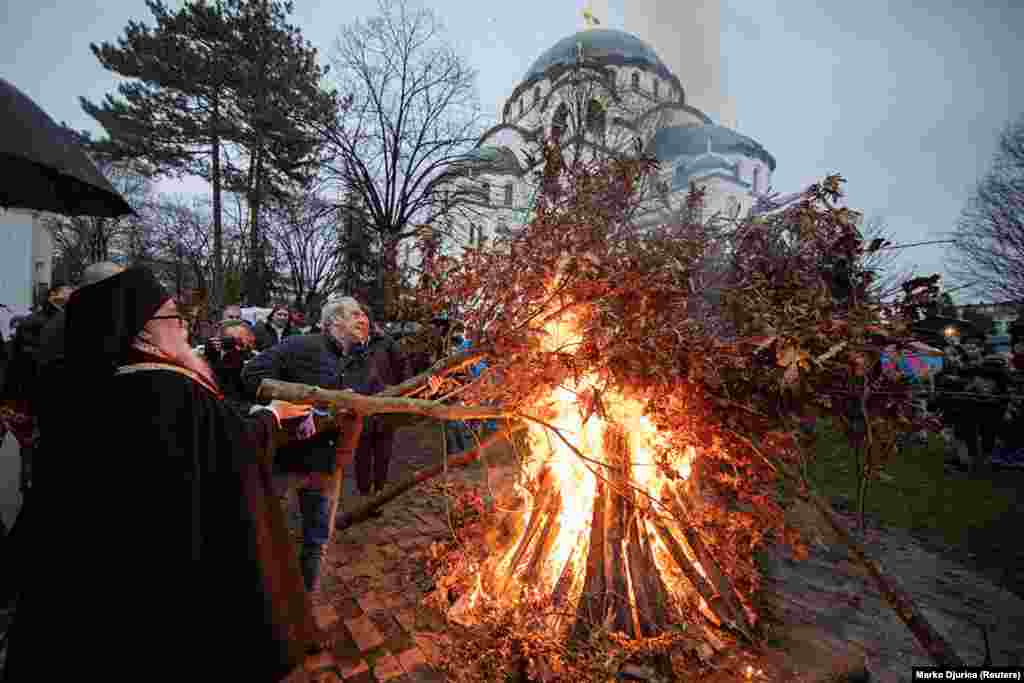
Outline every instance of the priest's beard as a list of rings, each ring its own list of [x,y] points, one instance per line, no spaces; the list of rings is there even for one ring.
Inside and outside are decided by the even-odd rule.
[[[197,374],[219,392],[220,388],[213,371],[204,359],[194,352],[188,344],[187,334],[182,330],[167,329],[170,326],[158,327],[147,324],[133,342],[133,347],[138,350],[157,357],[169,363],[189,370]]]

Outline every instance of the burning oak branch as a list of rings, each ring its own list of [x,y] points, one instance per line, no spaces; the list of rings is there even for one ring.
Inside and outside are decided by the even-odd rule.
[[[882,380],[872,371],[895,329],[882,333],[884,310],[863,294],[870,278],[850,268],[837,288],[826,265],[837,253],[853,264],[864,247],[848,210],[838,207],[840,177],[812,187],[801,202],[776,217],[717,227],[713,245],[700,225],[665,225],[642,233],[629,223],[652,162],[640,159],[565,164],[557,148],[545,147],[540,197],[532,223],[458,259],[438,258],[430,266],[434,310],[458,310],[488,369],[458,389],[466,409],[405,399],[408,411],[447,419],[501,415],[526,423],[530,442],[512,495],[501,501],[475,543],[465,543],[453,561],[440,564],[435,600],[452,621],[477,630],[476,652],[459,652],[460,667],[475,661],[478,680],[494,680],[522,660],[536,679],[591,679],[645,651],[662,667],[680,666],[679,655],[703,661],[730,644],[755,639],[758,617],[753,607],[760,581],[753,554],[768,540],[787,542],[798,556],[806,552],[794,530],[786,525],[777,485],[781,473],[809,495],[799,472],[812,448],[798,427],[807,416],[844,416],[854,395],[872,434],[893,434],[908,427],[909,401],[894,400],[892,390],[868,413],[869,396]],[[915,634],[943,664],[956,661],[956,653],[926,623]],[[364,411],[401,409],[403,405],[322,394]],[[923,623],[904,603],[896,610],[912,630]],[[614,657],[593,648],[600,639],[622,646]],[[314,400],[309,391],[278,398]]]

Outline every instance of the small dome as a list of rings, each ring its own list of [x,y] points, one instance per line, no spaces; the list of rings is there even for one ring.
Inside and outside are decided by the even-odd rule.
[[[516,155],[511,149],[505,146],[483,145],[466,153],[459,163],[469,165],[480,170],[496,173],[505,173],[517,175],[521,175],[522,168]]]
[[[736,166],[716,155],[703,155],[691,164],[678,167],[674,173],[672,185],[674,189],[686,188],[691,178],[709,175],[716,172],[723,172],[729,175],[736,175]]]
[[[654,68],[660,76],[670,79],[672,75],[668,68],[658,57],[652,47],[634,35],[620,30],[604,28],[593,28],[575,33],[560,40],[535,60],[523,78],[524,82],[540,76],[552,66],[570,66],[577,62],[577,46],[581,44],[585,59],[602,61],[616,65],[644,65]]]
[[[648,152],[654,155],[660,162],[670,162],[682,156],[697,156],[707,153],[710,144],[711,151],[718,154],[739,154],[764,161],[773,172],[776,166],[775,159],[758,143],[754,140],[726,127],[715,125],[701,126],[671,126],[658,130],[648,146]]]

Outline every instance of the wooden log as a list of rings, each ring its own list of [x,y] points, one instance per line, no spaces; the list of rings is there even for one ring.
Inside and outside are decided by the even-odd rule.
[[[523,569],[520,573],[521,579],[524,586],[536,586],[540,581],[540,576],[544,561],[549,555],[561,527],[561,519],[560,515],[563,503],[561,492],[556,490],[551,495],[547,504],[541,530]]]
[[[729,615],[723,609],[721,600],[710,583],[699,572],[687,556],[680,542],[661,520],[655,520],[654,525],[659,537],[675,563],[682,572],[697,594],[703,599],[715,620],[721,624],[728,623]]]
[[[449,405],[427,400],[386,396],[382,394],[368,396],[345,390],[331,390],[312,385],[294,383],[271,379],[263,379],[257,393],[258,400],[280,400],[300,405],[332,406],[336,409],[352,411],[361,415],[388,414],[414,414],[441,420],[499,419],[513,417],[500,408]]]
[[[728,616],[727,624],[739,633],[749,642],[753,642],[753,625],[749,623],[746,613],[739,601],[731,581],[726,577],[719,564],[702,539],[698,530],[694,527],[687,503],[676,488],[672,490],[670,508],[679,522],[686,541],[721,601],[722,609]]]
[[[541,529],[550,519],[547,514],[549,502],[554,492],[551,486],[546,485],[550,482],[550,472],[546,467],[541,473],[537,483],[537,491],[532,504],[526,530],[518,544],[508,568],[506,576],[499,579],[501,587],[499,592],[504,593],[513,579],[519,578],[521,566],[528,550],[532,549],[535,540]]]
[[[612,484],[606,507],[604,558],[606,600],[605,604],[606,614],[605,622],[615,631],[625,632],[635,637],[630,588],[628,583],[624,549],[626,534],[627,515],[631,506],[629,495],[628,440],[619,427],[610,425],[605,431],[604,450],[609,464]]]
[[[444,472],[445,464],[439,464],[418,472],[400,482],[395,483],[355,510],[338,516],[337,529],[345,529],[371,518],[379,508],[416,486]],[[461,455],[448,459],[447,467],[463,467],[477,460],[484,451],[499,441],[510,438],[517,432],[526,428],[526,423],[512,423],[508,430],[496,432],[482,441],[478,447]]]
[[[608,486],[604,481],[598,481],[592,518],[592,526],[589,540],[590,544],[587,560],[584,582],[577,608],[576,619],[572,632],[572,638],[585,641],[589,636],[593,625],[604,617],[605,605],[604,558],[604,528],[605,510],[608,494]]]
[[[650,637],[659,633],[668,625],[667,610],[667,595],[658,570],[653,561],[653,555],[647,552],[646,531],[640,531],[646,524],[644,518],[638,515],[630,527],[627,545],[627,560],[636,603],[636,609],[640,634],[645,637]]]

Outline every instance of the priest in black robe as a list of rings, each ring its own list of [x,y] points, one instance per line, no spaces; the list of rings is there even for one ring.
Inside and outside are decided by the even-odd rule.
[[[187,330],[174,301],[146,269],[134,268],[77,291],[67,306],[65,384],[49,401],[61,404],[59,429],[52,446],[52,465],[35,490],[38,515],[32,526],[34,567],[18,601],[3,680],[9,682],[95,678],[103,681],[168,680],[280,681],[315,661],[331,665],[329,653],[319,652],[311,606],[277,499],[273,496],[267,448],[272,423],[244,417],[226,403],[208,366],[187,346]]]

